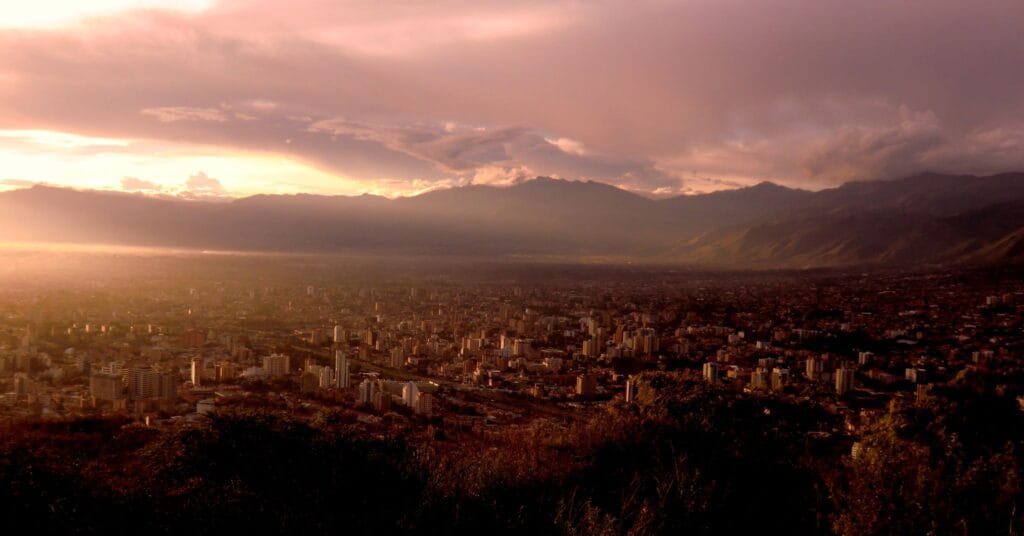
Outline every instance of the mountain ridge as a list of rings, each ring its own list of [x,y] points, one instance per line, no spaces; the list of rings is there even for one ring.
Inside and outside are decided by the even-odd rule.
[[[587,257],[740,267],[801,267],[930,262],[998,262],[1018,259],[1024,220],[1024,173],[1006,173],[984,177],[924,173],[890,181],[854,182],[815,192],[791,188],[766,181],[750,187],[704,194],[652,199],[600,182],[537,178],[507,186],[469,185],[392,199],[373,195],[262,194],[226,201],[192,200],[109,191],[77,190],[42,185],[0,193],[0,240],[19,241],[112,243],[126,245],[307,252],[352,251],[469,255]]]

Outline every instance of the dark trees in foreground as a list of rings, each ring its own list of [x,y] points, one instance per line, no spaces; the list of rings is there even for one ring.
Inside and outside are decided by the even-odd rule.
[[[553,534],[725,534],[748,533],[831,534],[1021,534],[1024,511],[1021,482],[1024,418],[1012,396],[964,385],[935,389],[918,403],[894,406],[859,436],[858,456],[850,457],[850,440],[839,433],[840,419],[815,405],[715,390],[666,375],[652,375],[650,396],[639,405],[611,404],[598,419],[569,427],[533,427],[488,437],[458,434],[442,440],[377,432],[346,419],[299,420],[274,411],[236,410],[194,425],[152,429],[113,419],[14,423],[6,427],[0,440],[0,512],[28,532],[101,533],[115,531],[166,533],[452,533],[471,532]]]

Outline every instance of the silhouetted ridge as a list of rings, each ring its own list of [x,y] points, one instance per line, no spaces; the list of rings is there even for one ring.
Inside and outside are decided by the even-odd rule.
[[[705,264],[743,267],[826,266],[879,263],[996,262],[1018,258],[1019,237],[1024,221],[1024,173],[1011,173],[982,177],[924,173],[892,181],[856,182],[817,192],[792,189],[767,181],[746,188],[655,200],[603,183],[539,177],[508,186],[468,185],[392,200],[378,196],[258,195],[228,202],[187,201],[170,197],[151,197],[115,192],[84,191],[42,186],[0,194],[0,240],[108,243],[132,245],[317,252],[381,252],[487,256],[530,255]]]

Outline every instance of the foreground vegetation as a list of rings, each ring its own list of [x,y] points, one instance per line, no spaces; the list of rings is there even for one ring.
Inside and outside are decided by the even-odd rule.
[[[0,442],[0,511],[28,530],[80,534],[118,532],[187,533],[379,533],[526,532],[536,534],[730,534],[751,532],[805,534],[1021,534],[1024,524],[1021,470],[1024,459],[1024,417],[1013,396],[976,378],[938,389],[914,403],[894,404],[858,437],[858,456],[850,457],[852,438],[840,432],[844,424],[834,413],[812,404],[738,395],[665,375],[650,377],[652,388],[640,405],[611,404],[601,417],[569,429],[537,426],[487,437],[447,436],[441,431],[427,438],[374,434],[342,413],[301,421],[276,410],[240,409],[219,414],[202,424],[149,428],[114,419],[12,423]]]

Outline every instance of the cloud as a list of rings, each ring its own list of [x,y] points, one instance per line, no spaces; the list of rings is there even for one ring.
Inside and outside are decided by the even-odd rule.
[[[537,176],[537,173],[527,167],[523,166],[506,167],[493,165],[488,165],[477,169],[470,181],[471,184],[478,184],[496,186],[509,186],[517,184]]]
[[[226,122],[229,116],[219,109],[207,108],[175,107],[155,107],[141,110],[141,114],[154,117],[160,122],[171,123],[182,121],[187,121]]]
[[[491,2],[444,0],[428,3],[296,0],[283,9],[278,1],[221,1],[200,12],[137,11],[52,30],[0,31],[0,129],[44,128],[105,138],[214,146],[224,150],[282,155],[373,188],[389,185],[402,192],[502,175],[498,170],[527,169],[536,174],[598,180],[653,194],[771,179],[797,186],[822,187],[850,179],[884,178],[924,170],[977,173],[1023,168],[1024,44],[1019,35],[1024,3],[1005,0],[933,0],[838,2],[791,0],[786,2],[638,0],[634,2]]]
[[[443,173],[469,179],[475,183],[502,184],[509,183],[524,173],[579,179],[594,179],[615,182],[635,183],[636,188],[675,186],[679,179],[657,169],[652,161],[635,158],[622,158],[594,153],[583,149],[582,143],[565,138],[552,139],[535,129],[520,125],[510,125],[483,127],[452,122],[399,125],[378,124],[341,118],[315,121],[307,127],[310,133],[328,135],[334,144],[349,141],[371,142],[391,151],[425,162]]]
[[[140,191],[161,191],[162,187],[156,183],[140,179],[136,177],[128,176],[124,176],[120,182],[122,190],[131,192]]]
[[[193,195],[204,196],[221,196],[227,192],[219,180],[209,177],[204,171],[199,171],[188,178],[185,184],[186,192]]]
[[[41,183],[34,181],[19,179],[0,179],[0,185],[13,187],[20,188],[29,188],[35,186]]]
[[[587,154],[587,152],[581,142],[564,137],[555,139],[546,138],[546,141],[557,147],[563,152],[579,156],[583,156]]]

